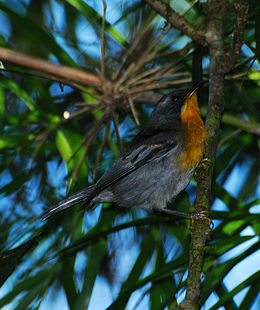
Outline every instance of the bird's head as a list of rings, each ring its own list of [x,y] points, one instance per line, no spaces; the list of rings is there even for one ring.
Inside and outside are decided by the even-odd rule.
[[[160,99],[151,115],[151,117],[147,125],[150,127],[157,128],[159,127],[163,129],[171,128],[193,117],[200,116],[199,107],[198,109],[197,92],[199,87],[201,83],[200,83],[191,88],[176,90],[164,96]]]

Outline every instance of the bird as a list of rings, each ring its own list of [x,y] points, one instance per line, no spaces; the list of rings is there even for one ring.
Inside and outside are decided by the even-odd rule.
[[[144,127],[132,140],[122,154],[110,167],[96,183],[63,200],[56,203],[42,214],[42,219],[46,220],[52,216],[79,203],[87,210],[95,208],[98,204],[106,202],[115,203],[120,207],[127,208],[138,208],[180,215],[185,217],[185,213],[179,212],[168,208],[168,203],[174,199],[179,193],[185,189],[190,182],[198,164],[202,159],[207,138],[207,133],[202,120],[198,104],[197,93],[201,83],[199,83],[190,88],[178,89],[165,95],[159,100]]]

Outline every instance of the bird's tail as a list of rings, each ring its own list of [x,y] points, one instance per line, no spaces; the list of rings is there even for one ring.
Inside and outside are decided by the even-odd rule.
[[[91,186],[86,189],[79,192],[59,202],[48,209],[42,214],[42,220],[46,220],[52,216],[81,202],[84,202],[84,204],[88,204],[92,199],[93,198],[91,194],[92,192],[93,194],[93,186]]]

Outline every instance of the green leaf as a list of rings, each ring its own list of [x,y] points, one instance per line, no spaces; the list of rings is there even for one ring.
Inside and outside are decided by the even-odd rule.
[[[10,133],[5,133],[0,136],[0,150],[3,149],[7,149],[23,146],[28,143],[32,141],[35,137],[33,134],[15,133],[16,134]]]
[[[176,285],[174,279],[172,275],[169,276],[163,279],[157,281],[153,281],[152,284],[150,292],[150,309],[152,310],[156,310],[162,308],[162,304],[166,304],[170,301],[174,299],[175,294],[176,290]],[[162,240],[161,239],[159,243],[157,239],[157,252],[156,265],[154,271],[158,271],[159,272],[166,264],[166,256]]]
[[[52,268],[50,268],[43,271],[38,272],[36,275],[31,276],[20,282],[15,285],[11,292],[6,295],[0,299],[0,307],[3,307],[13,301],[16,296],[25,291],[33,289],[37,286],[41,287],[42,288],[48,284],[49,280],[49,275],[55,270]]]
[[[223,186],[221,186],[215,182],[214,181],[213,187],[214,193],[219,199],[223,201],[230,210],[240,210],[244,208],[244,203],[233,196],[226,190],[225,190]]]
[[[30,96],[26,91],[21,88],[20,88],[18,84],[11,80],[6,79],[2,77],[0,79],[0,83],[7,88],[8,88],[14,92],[17,96],[17,97],[21,99],[30,111],[35,111],[36,107],[33,101]]]
[[[237,235],[233,235],[231,236],[225,236],[225,238],[223,239],[218,238],[220,239],[214,240],[217,238],[215,238],[207,248],[207,253],[213,255],[221,255],[225,254],[225,253],[238,245],[239,245],[255,237],[254,235],[250,236],[243,236]],[[207,265],[206,263],[205,267]]]
[[[187,258],[182,255],[176,259],[168,263],[159,271],[154,272],[147,276],[142,279],[138,280],[134,285],[126,289],[120,293],[118,297],[107,309],[108,310],[114,310],[119,309],[118,307],[124,299],[130,295],[135,291],[140,288],[153,281],[157,281],[162,280],[169,277],[176,268],[179,272],[179,270],[183,265],[187,263]]]
[[[255,301],[258,295],[259,295],[260,287],[260,282],[259,280],[255,282],[253,286],[252,284],[242,302],[239,307],[240,310],[247,309],[251,309],[251,307]]]
[[[238,293],[245,288],[250,285],[257,285],[259,288],[260,276],[260,270],[249,277],[241,283],[235,287],[235,288],[223,296],[221,298],[212,308],[211,306],[211,310],[215,310],[219,309],[219,307],[223,305],[231,299]]]
[[[227,147],[217,158],[216,167],[214,172],[214,176],[216,180],[220,174],[229,166],[231,161],[230,158],[233,161],[237,153],[241,148],[241,144],[237,141],[233,141],[229,143]]]
[[[107,246],[107,239],[103,237],[100,241],[90,248],[88,252],[88,258],[87,265],[84,272],[84,278],[83,287],[80,293],[76,304],[75,309],[85,309],[88,307],[96,278],[99,272],[100,268]],[[107,210],[102,210],[100,221],[98,223],[89,233],[93,231],[97,232],[103,229],[104,225],[107,226],[112,226],[114,219],[116,214],[115,211],[106,209]]]
[[[101,229],[94,228],[88,231],[88,233],[82,239],[75,241],[69,246],[60,252],[60,256],[72,254],[85,248],[91,244],[96,243],[99,239],[108,237],[106,236],[108,235],[117,232],[123,229],[126,229],[130,227],[141,227],[147,225],[159,225],[160,223],[167,222],[172,222],[171,218],[162,217],[154,216],[150,216],[150,217],[138,219],[133,221],[124,223],[113,227],[108,227],[106,226]]]
[[[70,128],[66,127],[63,126],[63,133],[66,138],[67,142],[69,145],[72,152],[71,154],[75,151],[78,147],[82,141],[82,135],[77,131]],[[84,154],[84,143],[83,145],[74,156],[68,163],[69,171],[71,171],[76,168],[76,167],[81,160],[81,159]],[[85,187],[86,185],[86,180],[88,176],[89,171],[86,159],[81,165],[80,170],[77,177],[77,182],[78,182],[82,181]],[[68,157],[69,159],[71,155],[69,157]]]
[[[56,146],[63,160],[66,162],[70,159],[70,157],[72,154],[72,150],[69,142],[67,138],[61,130],[57,130],[56,137],[55,142],[56,140]],[[72,159],[67,166],[69,171],[73,168],[74,164]]]
[[[213,268],[205,274],[205,279],[202,284],[201,297],[200,301],[200,305],[203,305],[209,296],[214,290],[215,288],[223,279],[229,272],[233,267],[242,261],[250,255],[258,250],[260,245],[260,242],[257,242],[251,246],[245,251],[241,253],[235,257],[230,259],[229,260],[222,263],[220,263],[216,266],[213,266]]]
[[[37,297],[42,295],[43,294],[43,290],[42,287],[37,286],[37,287],[30,289],[30,291],[24,296],[20,299],[18,305],[13,309],[15,310],[19,310],[30,309],[30,307],[29,307],[32,303],[32,302],[36,300]]]
[[[74,277],[74,269],[75,259],[75,255],[71,257],[64,257],[62,260],[61,277],[63,285],[66,295],[68,303],[70,307],[72,310],[74,306],[78,296],[76,289]]]
[[[41,119],[41,114],[37,111],[35,111],[33,112],[21,114],[5,115],[6,122],[10,125],[15,126],[21,126],[25,125],[38,123]]]
[[[138,256],[132,268],[130,273],[127,278],[122,285],[119,294],[123,292],[135,284],[140,277],[146,265],[150,260],[154,251],[154,249],[153,245],[155,240],[153,234],[149,234],[143,241],[140,247],[140,251]],[[125,308],[128,302],[131,295],[131,294],[125,296],[120,302],[117,306],[123,309]]]
[[[218,283],[220,284],[216,287],[215,291],[219,299],[221,299],[228,291],[225,286],[224,283]],[[231,299],[225,303],[225,305],[226,309],[231,310],[237,310],[238,308],[235,303],[233,299]]]

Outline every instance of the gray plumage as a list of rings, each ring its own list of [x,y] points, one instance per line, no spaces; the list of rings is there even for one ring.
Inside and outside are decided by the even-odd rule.
[[[146,125],[142,131],[137,135],[134,138],[120,158],[113,163],[96,184],[58,203],[46,211],[42,217],[46,219],[55,214],[76,204],[81,203],[87,208],[93,208],[97,203],[108,202],[113,202],[122,207],[132,207],[148,209],[163,210],[167,208],[167,203],[186,187],[190,181],[196,167],[190,168],[186,170],[180,169],[178,160],[183,151],[183,136],[180,130],[181,124],[180,116],[186,95],[190,93],[192,89],[181,90],[175,91],[165,96],[159,101]]]

